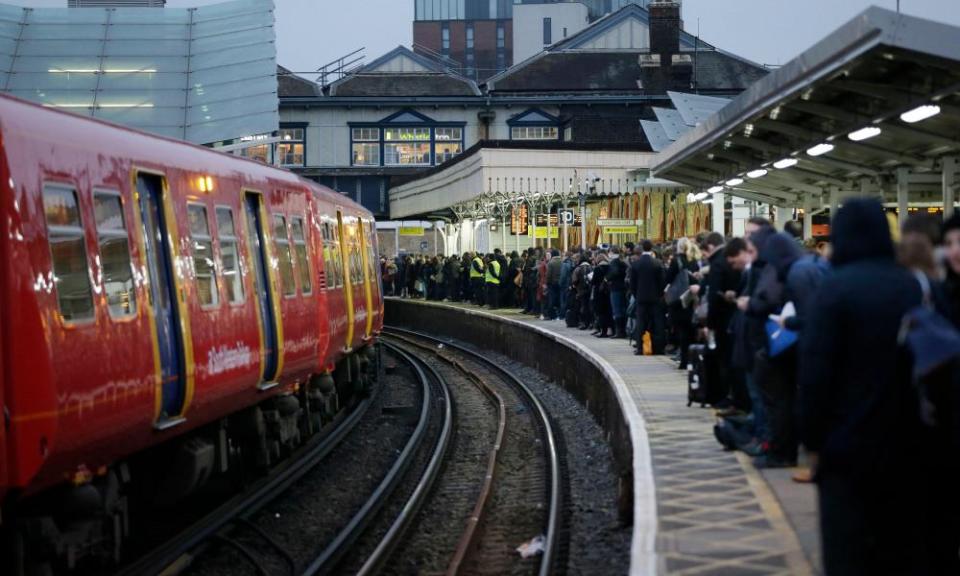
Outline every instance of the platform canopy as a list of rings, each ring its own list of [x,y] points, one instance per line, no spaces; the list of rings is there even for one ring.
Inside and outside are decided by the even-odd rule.
[[[653,175],[716,193],[724,193],[779,206],[816,208],[850,194],[895,196],[904,217],[908,203],[942,199],[952,209],[956,158],[960,150],[960,28],[872,7],[789,63],[759,81],[662,151],[654,162]]]

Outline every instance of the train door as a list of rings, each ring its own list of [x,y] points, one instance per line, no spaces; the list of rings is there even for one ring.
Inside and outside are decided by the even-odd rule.
[[[274,297],[269,275],[267,245],[262,206],[262,195],[255,192],[245,192],[244,201],[247,241],[253,266],[254,287],[262,334],[263,366],[261,378],[262,383],[273,383],[278,375],[279,357],[277,316],[273,305]],[[261,383],[261,388],[266,387]]]
[[[360,257],[362,268],[365,297],[366,311],[366,318],[364,340],[369,340],[371,337],[374,318],[373,297],[373,283],[378,281],[376,277],[371,277],[371,273],[373,264],[370,260],[370,255],[368,249],[367,230],[364,225],[363,218],[358,218],[357,230],[360,246]]]
[[[345,347],[347,351],[352,350],[356,319],[355,314],[353,293],[354,285],[353,268],[350,263],[351,245],[350,235],[347,232],[347,224],[345,224],[342,210],[337,209],[337,223],[340,240],[340,250],[343,274],[344,285],[343,290],[345,297],[345,303],[347,315],[347,331]]]
[[[179,328],[179,312],[171,252],[174,240],[170,239],[170,228],[164,208],[166,190],[164,176],[145,173],[137,173],[136,183],[144,242],[144,251],[149,277],[149,296],[154,316],[154,327],[159,356],[161,383],[159,410],[156,427],[162,430],[184,421],[182,415],[186,404],[187,388],[183,337]]]

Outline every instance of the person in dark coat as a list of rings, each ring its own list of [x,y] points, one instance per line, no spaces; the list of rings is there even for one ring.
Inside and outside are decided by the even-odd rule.
[[[644,240],[642,244],[642,252],[637,260],[632,263],[629,272],[629,282],[634,295],[637,320],[636,337],[638,345],[635,354],[643,355],[643,348],[642,339],[645,332],[651,333],[654,354],[662,354],[663,348],[662,301],[666,283],[664,266],[654,258],[652,241]]]
[[[591,288],[590,283],[589,276],[592,270],[589,252],[579,254],[578,263],[572,274],[571,286],[575,299],[575,304],[577,308],[579,321],[578,328],[581,330],[585,330],[591,325],[592,321],[590,306],[590,292]]]
[[[611,307],[611,314],[614,322],[615,338],[626,338],[626,327],[627,321],[626,312],[628,300],[626,293],[626,278],[629,267],[618,246],[613,246],[610,251],[610,260],[606,279],[609,287]]]
[[[593,335],[603,339],[614,336],[614,329],[609,287],[607,279],[610,266],[606,254],[600,253],[597,257],[596,263],[591,280],[592,290],[596,316],[595,331]]]
[[[897,340],[904,314],[922,304],[921,287],[913,275],[895,264],[893,243],[882,205],[875,200],[851,200],[839,211],[832,225],[833,273],[825,278],[813,301],[800,345],[800,386],[804,443],[815,456],[815,479],[818,485],[821,532],[825,573],[833,576],[875,574],[932,574],[926,540],[926,486],[930,457],[924,444],[918,401],[912,386],[910,360]]]
[[[726,258],[724,237],[718,233],[714,232],[709,234],[705,240],[707,251],[709,270],[707,277],[707,290],[708,310],[706,323],[712,337],[716,354],[716,387],[710,386],[709,399],[716,407],[725,407],[730,404],[727,399],[735,383],[733,371],[730,370],[732,347],[732,340],[728,330],[737,308],[735,302],[742,274],[729,265]]]
[[[669,304],[669,316],[676,332],[679,351],[679,368],[686,371],[688,363],[688,348],[692,344],[695,335],[693,324],[693,308],[683,306],[683,301],[679,299]],[[686,238],[682,238],[677,241],[676,252],[667,270],[665,280],[668,285],[673,285],[683,273],[687,275],[687,282],[690,286],[697,282],[693,275],[699,269],[696,262],[690,262],[688,255],[690,241]]]

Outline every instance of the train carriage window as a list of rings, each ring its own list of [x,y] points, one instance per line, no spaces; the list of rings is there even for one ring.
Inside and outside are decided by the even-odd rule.
[[[302,291],[303,295],[308,295],[312,293],[312,288],[311,275],[309,263],[303,218],[299,217],[293,217],[290,222],[291,226],[291,232],[300,279]]]
[[[240,255],[234,219],[232,209],[225,207],[217,207],[216,211],[217,229],[220,246],[222,265],[222,272],[228,300],[232,304],[244,303],[244,291],[240,267]]]
[[[219,305],[219,296],[214,259],[213,248],[206,207],[199,204],[188,204],[188,218],[192,241],[192,247],[194,267],[198,297],[201,306],[211,307]]]
[[[107,191],[95,191],[94,204],[104,291],[107,298],[109,314],[113,317],[131,316],[136,313],[136,303],[133,271],[127,229],[119,193]]]
[[[74,322],[92,319],[94,315],[94,306],[91,288],[83,227],[75,189],[68,186],[49,184],[44,186],[43,201],[51,253],[53,278],[56,290],[60,314],[65,322]]]
[[[290,244],[287,232],[286,218],[283,215],[275,214],[273,222],[274,237],[277,247],[277,257],[283,293],[285,297],[293,297],[296,293],[296,288]]]

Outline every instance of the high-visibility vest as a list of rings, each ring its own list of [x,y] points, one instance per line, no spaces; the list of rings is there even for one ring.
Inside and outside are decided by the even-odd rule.
[[[470,268],[470,278],[484,278],[484,269],[483,260],[479,257],[475,257]]]
[[[500,284],[500,263],[496,260],[492,259],[487,267],[486,272],[485,279],[486,283],[498,285]]]

